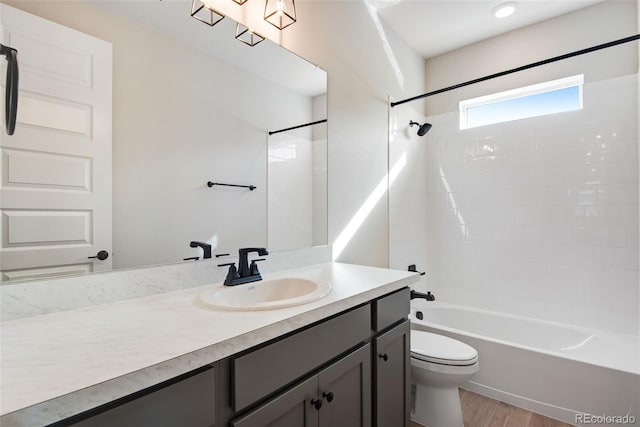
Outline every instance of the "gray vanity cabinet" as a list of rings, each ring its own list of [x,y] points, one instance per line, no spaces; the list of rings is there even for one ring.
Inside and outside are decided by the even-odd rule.
[[[60,422],[55,426],[106,427],[150,426],[157,427],[364,427],[407,427],[409,422],[409,337],[409,289],[405,288],[360,305],[208,365],[195,371]]]
[[[389,427],[408,426],[410,419],[410,320],[406,320],[398,325],[374,338],[375,358],[375,411],[376,427]]]
[[[231,400],[233,412],[239,413],[306,377],[328,363],[371,338],[371,305],[366,304],[335,316],[258,348],[251,349],[246,353],[231,357]]]
[[[164,427],[214,427],[216,417],[216,391],[215,370],[212,366],[203,371],[177,379],[159,387],[147,390],[140,396],[135,395],[127,398],[123,401],[112,402],[112,409],[100,408],[101,412],[93,416],[89,413],[83,414],[81,421],[68,420],[60,425],[72,425],[78,427],[139,427],[143,426]]]
[[[231,422],[232,427],[289,427],[371,427],[371,370],[370,363],[371,357],[370,344],[366,344],[322,370],[317,374],[290,388],[243,416]]]
[[[408,287],[373,301],[373,321],[374,335],[372,340],[374,355],[374,418],[376,427],[391,427],[408,426],[410,421],[410,323],[407,317],[410,310],[410,296]]]

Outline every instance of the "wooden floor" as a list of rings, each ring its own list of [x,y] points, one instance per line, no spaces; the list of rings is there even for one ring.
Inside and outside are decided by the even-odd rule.
[[[464,423],[464,427],[570,427],[571,425],[502,402],[465,390],[460,389],[460,394]],[[410,427],[421,427],[421,425],[411,421]]]

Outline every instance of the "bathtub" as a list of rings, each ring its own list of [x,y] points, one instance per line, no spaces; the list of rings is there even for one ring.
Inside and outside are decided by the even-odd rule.
[[[640,337],[582,329],[560,324],[444,303],[412,300],[410,317],[413,329],[429,331],[455,338],[476,348],[479,354],[480,371],[463,388],[575,425],[612,425],[606,417],[627,416],[626,421],[635,418],[636,425],[640,425]],[[423,320],[417,320],[416,311],[422,311]]]

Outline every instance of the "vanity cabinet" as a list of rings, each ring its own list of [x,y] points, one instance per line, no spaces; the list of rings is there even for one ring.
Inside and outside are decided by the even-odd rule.
[[[376,427],[389,427],[408,426],[410,421],[410,322],[407,318],[410,300],[409,289],[405,288],[374,301],[373,306],[373,315],[374,335],[372,341],[374,353],[374,418]]]
[[[56,424],[86,427],[128,426],[179,427],[372,427],[406,427],[409,423],[409,377],[410,373],[409,344],[409,289],[404,288],[299,329],[209,365],[190,373],[102,406]]]
[[[403,322],[374,338],[373,343],[375,351],[375,418],[377,427],[393,427],[409,425],[410,415],[410,323],[408,319]]]
[[[211,365],[190,374],[181,377],[99,408],[100,412],[94,415],[90,412],[81,415],[82,420],[77,422],[71,419],[55,425],[70,425],[78,427],[138,427],[142,426],[165,427],[210,427],[215,426],[216,414],[216,371]]]
[[[266,425],[278,427],[371,427],[371,372],[370,363],[371,357],[370,344],[366,344],[322,370],[317,374],[288,389],[255,409],[231,422],[232,427],[262,427]]]
[[[286,337],[278,339],[259,348],[231,357],[231,399],[232,409],[237,413],[317,370],[323,365],[354,348],[369,339],[371,335],[371,308],[369,303],[313,325]]]

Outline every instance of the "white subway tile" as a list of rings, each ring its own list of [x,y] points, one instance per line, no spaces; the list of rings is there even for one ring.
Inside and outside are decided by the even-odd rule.
[[[630,333],[638,333],[640,286],[638,272],[638,135],[637,82],[634,75],[585,84],[585,110],[459,131],[457,112],[436,116],[429,144],[423,151],[414,152],[401,182],[408,190],[400,200],[390,195],[391,206],[395,208],[415,191],[427,191],[421,203],[423,210],[403,215],[391,210],[391,231],[399,223],[398,233],[405,251],[395,247],[405,258],[392,257],[394,262],[403,263],[417,253],[424,254],[430,274],[425,283],[439,292],[439,299],[539,318]],[[422,241],[422,248],[410,241],[407,224],[419,220],[424,215],[425,226],[415,231]]]
[[[545,178],[544,184],[548,187],[581,185],[585,183],[585,167],[581,165],[577,166],[569,166],[549,168],[544,170],[543,174]]]
[[[548,187],[544,189],[545,197],[544,204],[552,206],[572,206],[572,194],[571,187],[565,186],[558,186],[556,187]]]
[[[583,185],[581,186],[575,186],[571,187],[571,199],[572,205],[598,205],[598,186]]]

